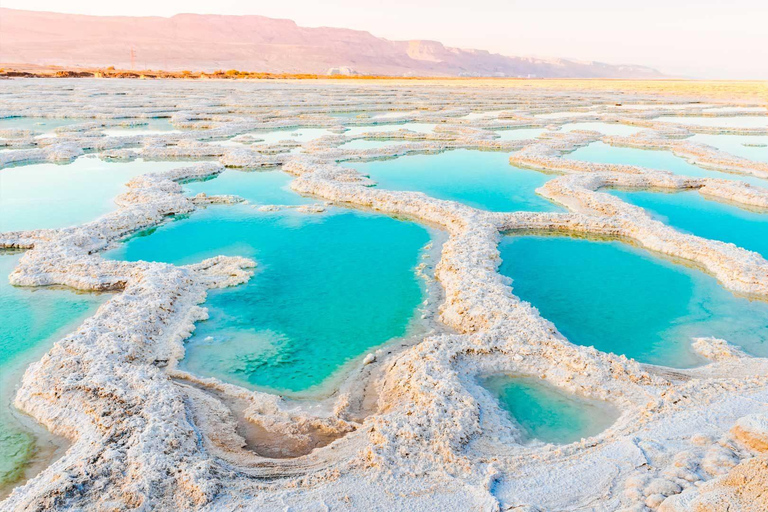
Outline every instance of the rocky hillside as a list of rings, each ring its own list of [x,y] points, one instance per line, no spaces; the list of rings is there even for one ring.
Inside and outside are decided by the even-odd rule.
[[[0,9],[0,62],[79,67],[113,66],[121,68],[212,71],[218,69],[235,69],[268,72],[307,73],[347,73],[392,75],[546,77],[654,78],[662,76],[655,69],[639,66],[617,66],[600,63],[504,56],[485,51],[450,48],[436,41],[392,41],[374,36],[368,32],[335,28],[304,28],[291,21],[257,16],[235,16],[180,14],[170,18],[154,17],[105,17]]]

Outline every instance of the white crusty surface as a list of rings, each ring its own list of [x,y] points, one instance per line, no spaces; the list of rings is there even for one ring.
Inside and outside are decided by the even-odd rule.
[[[117,293],[92,316],[26,370],[14,402],[17,407],[72,443],[64,455],[1,502],[0,510],[86,509],[315,510],[630,510],[634,511],[765,510],[768,436],[768,360],[752,357],[722,339],[700,338],[690,341],[707,365],[685,370],[654,366],[568,342],[534,307],[516,297],[510,280],[497,272],[502,233],[512,230],[612,236],[697,265],[735,293],[768,299],[768,263],[758,254],[727,244],[678,232],[600,189],[611,188],[690,190],[745,208],[768,208],[768,190],[729,180],[675,176],[661,169],[586,163],[561,158],[566,153],[597,140],[616,145],[667,150],[712,170],[766,177],[766,166],[684,140],[693,133],[716,133],[713,129],[654,121],[669,98],[623,94],[620,101],[649,104],[646,110],[616,109],[614,93],[533,90],[519,93],[466,86],[255,83],[82,82],[8,82],[0,114],[90,118],[58,129],[55,138],[37,138],[31,132],[5,130],[0,143],[15,151],[0,153],[0,167],[45,162],[67,162],[89,150],[113,160],[179,159],[179,169],[133,178],[110,214],[76,228],[0,233],[0,246],[28,249],[9,279],[20,286],[63,285],[82,290],[113,290]],[[242,199],[236,196],[183,196],[180,182],[217,176],[226,167],[250,170],[279,167],[292,176],[291,189],[329,203],[405,217],[438,228],[447,234],[433,275],[441,285],[439,319],[444,326],[413,341],[363,354],[331,396],[299,401],[189,374],[176,368],[196,321],[206,318],[206,290],[247,282],[257,261],[221,256],[188,266],[106,260],[98,254],[126,236],[202,207],[223,208]],[[510,164],[553,174],[538,193],[568,208],[566,213],[489,212],[415,192],[386,190],[342,163],[457,148],[513,152]],[[609,402],[618,412],[617,422],[600,434],[565,446],[524,442],[518,428],[476,379],[496,373],[535,376],[568,392]],[[435,132],[393,131],[345,135],[346,128],[372,124],[370,112],[393,109],[403,113],[377,123],[415,122],[437,124]],[[103,136],[104,127],[138,124],[149,115],[168,117],[181,134]],[[302,144],[292,140],[263,145],[254,129],[326,128],[332,133]],[[556,130],[562,123],[601,121],[637,126],[641,133],[628,137]],[[498,129],[550,128],[536,140],[498,140]],[[399,141],[381,149],[355,150],[338,146],[355,139]],[[324,204],[297,207],[302,214],[321,213]],[[579,112],[571,117],[541,118],[540,113]],[[496,111],[495,115],[464,119],[470,111]],[[328,112],[364,112],[341,120]],[[702,108],[690,102],[685,114],[701,115]],[[260,210],[280,209],[280,205],[259,205]],[[211,159],[191,166],[182,161]]]

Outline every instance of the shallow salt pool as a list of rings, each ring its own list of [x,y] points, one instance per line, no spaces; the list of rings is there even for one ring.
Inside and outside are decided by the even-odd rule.
[[[25,468],[36,459],[46,459],[56,448],[44,440],[36,440],[32,432],[19,421],[21,413],[13,409],[12,403],[16,388],[27,365],[41,357],[43,352],[94,313],[100,304],[107,300],[107,295],[80,293],[68,290],[39,287],[35,288],[15,287],[8,282],[8,277],[21,258],[21,254],[0,251],[0,309],[4,318],[0,326],[0,497],[8,490],[7,486],[25,476]]]
[[[210,179],[185,182],[183,186],[188,195],[196,195],[201,192],[210,195],[237,195],[254,204],[269,205],[298,205],[319,202],[310,198],[303,197],[292,191],[289,187],[292,177],[278,170],[264,171],[244,171],[228,169],[217,176]]]
[[[566,124],[561,127],[561,132],[571,132],[577,130],[596,131],[606,135],[629,136],[637,133],[643,131],[642,127],[633,126],[617,123],[593,122],[584,122],[580,123],[572,123]]]
[[[562,334],[572,342],[631,357],[640,361],[676,367],[690,367],[701,362],[690,347],[693,337],[717,337],[741,346],[751,354],[768,356],[768,303],[734,296],[709,275],[617,241],[597,241],[578,238],[523,235],[504,237],[500,247],[502,262],[499,272],[512,278],[513,293],[538,308],[543,317],[553,322]]]
[[[719,135],[697,134],[688,139],[693,142],[706,144],[736,156],[759,162],[768,162],[768,136]]]
[[[495,133],[499,136],[497,140],[519,140],[534,139],[538,137],[543,133],[547,131],[546,129],[534,128],[522,128],[520,129],[514,129],[496,130]]]
[[[720,116],[716,117],[700,116],[702,117],[693,116],[689,117],[685,116],[663,116],[652,120],[656,121],[667,122],[686,125],[696,125],[720,127],[731,128],[768,128],[768,116]]]
[[[543,185],[552,176],[511,166],[509,162],[509,153],[469,150],[454,150],[436,154],[407,156],[394,159],[344,165],[370,176],[381,189],[419,191],[439,199],[458,201],[477,208],[495,211],[556,211],[559,207],[535,193],[535,189]]]
[[[600,163],[634,165],[651,169],[668,171],[678,175],[696,177],[706,177],[742,181],[757,186],[768,188],[768,180],[750,176],[707,170],[689,163],[685,160],[667,151],[638,149],[636,148],[616,147],[600,142],[595,142],[563,156],[567,159],[578,160]]]
[[[334,209],[322,214],[303,214],[293,211],[261,213],[248,205],[214,207],[193,213],[189,218],[161,226],[149,236],[136,236],[106,256],[117,259],[161,261],[187,265],[217,255],[239,255],[254,258],[258,263],[255,276],[246,284],[228,289],[211,291],[206,305],[211,319],[200,323],[187,345],[187,353],[180,366],[199,375],[213,376],[246,386],[283,392],[301,392],[322,384],[345,364],[388,340],[406,335],[417,323],[417,310],[425,295],[423,283],[414,271],[431,236],[424,228],[412,223],[362,212]]]
[[[133,121],[139,121],[146,124],[131,126],[106,128],[101,131],[108,136],[135,135],[162,135],[174,133],[181,133],[182,131],[175,128],[169,118],[149,118],[140,120],[130,120]],[[116,121],[120,121],[118,118]]]
[[[357,139],[340,145],[338,149],[352,149],[356,150],[377,149],[393,146],[402,145],[408,141],[392,140],[373,140]]]
[[[51,118],[29,117],[7,117],[5,118],[0,118],[0,130],[27,130],[40,133],[44,136],[55,136],[55,129],[61,127],[79,123],[86,122],[86,119],[70,118]]]
[[[92,220],[115,209],[114,198],[126,190],[124,186],[132,177],[149,172],[157,172],[190,165],[186,163],[166,161],[159,162],[138,160],[130,162],[106,162],[94,156],[82,156],[68,164],[41,163],[0,169],[0,232],[49,228],[58,228],[81,224]]]
[[[501,375],[496,375],[482,380],[481,384],[496,396],[502,408],[507,411],[521,429],[525,440],[535,439],[546,443],[567,444],[598,434],[609,427],[618,417],[618,411],[606,403],[582,398],[565,392],[543,382],[539,379]]]
[[[422,123],[416,123],[410,122],[408,123],[376,125],[360,126],[350,126],[344,133],[344,135],[351,136],[355,136],[367,133],[379,133],[394,132],[400,130],[408,130],[420,133],[430,133],[434,131],[436,124]]]
[[[680,230],[706,238],[728,242],[759,253],[768,259],[768,212],[758,212],[745,210],[735,206],[706,199],[696,191],[689,191],[676,193],[611,191],[611,193],[632,204],[642,207],[659,220]]]

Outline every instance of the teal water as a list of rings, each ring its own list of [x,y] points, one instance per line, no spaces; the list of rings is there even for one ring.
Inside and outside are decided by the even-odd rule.
[[[106,301],[107,295],[85,294],[61,289],[12,287],[8,281],[8,276],[21,258],[21,253],[0,252],[0,309],[4,318],[0,325],[0,493],[2,495],[5,487],[23,476],[24,468],[36,455],[39,449],[31,432],[23,426],[12,412],[12,401],[22,373],[28,364],[40,358],[50,345],[73,330],[87,317],[92,315],[100,304]]]
[[[676,367],[690,367],[700,362],[690,347],[693,337],[718,337],[740,346],[754,355],[768,356],[768,304],[735,296],[724,289],[715,279],[704,273],[657,257],[652,254],[616,241],[596,241],[566,237],[506,236],[500,246],[502,261],[500,272],[514,279],[512,293],[538,307],[543,317],[551,321],[571,342],[634,358],[640,361]]]
[[[710,126],[732,128],[764,128],[768,127],[768,116],[728,116],[710,117],[704,116],[700,117],[690,116],[692,117],[682,116],[665,116],[654,119],[656,121],[668,122],[687,125],[695,125]]]
[[[730,205],[706,199],[695,191],[674,193],[636,192],[615,191],[611,193],[630,203],[642,207],[659,220],[680,230],[710,239],[733,243],[739,246],[759,253],[768,259],[768,212],[759,212],[749,211]]]
[[[406,141],[390,140],[373,140],[357,139],[340,145],[339,149],[353,149],[357,150],[376,149],[387,147],[396,146],[406,143]]]
[[[525,439],[536,439],[547,443],[568,444],[598,434],[609,427],[618,417],[618,413],[614,408],[603,402],[584,399],[561,391],[553,386],[543,383],[539,379],[498,375],[481,380],[481,384],[495,395],[503,409],[507,410],[521,428]]]
[[[146,124],[122,127],[121,126],[106,128],[101,131],[106,135],[110,136],[131,135],[160,135],[174,133],[181,133],[181,130],[176,129],[168,118],[151,118],[147,119],[142,119],[141,122],[145,122]]]
[[[392,132],[404,129],[420,133],[430,133],[434,131],[436,124],[410,122],[410,123],[376,125],[364,126],[350,126],[344,134],[348,136],[354,136],[366,133],[381,133]]]
[[[581,123],[572,123],[566,124],[561,127],[561,131],[568,132],[579,130],[596,131],[606,135],[629,136],[644,130],[643,128],[634,126],[626,125],[618,123],[592,122],[583,122]]]
[[[536,128],[527,129],[523,128],[520,129],[514,129],[498,130],[494,132],[499,136],[498,140],[516,140],[535,139],[548,130]]]
[[[206,180],[186,182],[184,188],[188,195],[195,195],[202,192],[208,195],[224,195],[228,194],[237,195],[254,204],[269,205],[296,205],[312,203],[318,201],[303,197],[292,191],[289,187],[292,177],[278,170],[264,171],[244,171],[227,169],[216,177]]]
[[[406,334],[424,297],[422,285],[414,270],[430,237],[426,230],[415,224],[378,215],[335,209],[323,214],[302,214],[292,211],[262,213],[246,206],[223,206],[196,212],[190,218],[161,226],[150,236],[134,237],[106,256],[117,259],[162,261],[185,264],[222,254],[254,257],[259,264],[256,275],[245,285],[211,292],[205,306],[209,308],[210,319],[200,323],[187,345],[187,355],[180,366],[198,374],[229,380],[246,386],[283,392],[301,392],[320,385],[346,363],[378,345]]]
[[[9,117],[5,118],[0,118],[0,130],[12,129],[17,130],[28,130],[48,135],[53,135],[54,129],[64,126],[80,123],[87,121],[86,119],[70,118],[48,118],[26,117]]]
[[[599,163],[634,165],[659,170],[665,170],[677,175],[726,179],[741,181],[765,188],[768,187],[768,181],[760,178],[708,170],[695,166],[667,151],[650,150],[611,146],[602,142],[595,142],[563,156],[564,158]]]
[[[768,162],[768,136],[717,135],[697,134],[687,140],[694,142],[706,144],[731,154],[744,158],[759,162]],[[755,145],[762,145],[762,147],[754,146]]]
[[[509,164],[509,155],[501,152],[466,150],[455,150],[436,154],[407,156],[394,159],[344,165],[370,176],[382,189],[420,191],[436,198],[461,202],[477,208],[495,211],[554,211],[560,208],[537,194],[534,190],[552,178],[544,174],[514,167]]]
[[[190,164],[166,161],[158,162],[138,160],[130,162],[105,162],[94,156],[83,156],[66,165],[46,163],[13,167],[0,170],[0,232],[7,231],[65,227],[85,223],[115,209],[114,198],[126,190],[124,186],[132,177],[142,174],[182,167]]]

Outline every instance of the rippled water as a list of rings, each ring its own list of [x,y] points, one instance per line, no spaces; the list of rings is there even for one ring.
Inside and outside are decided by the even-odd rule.
[[[115,209],[114,198],[126,190],[124,186],[132,177],[149,172],[159,172],[191,164],[165,161],[157,162],[138,160],[130,162],[105,162],[94,156],[83,156],[66,165],[48,163],[19,166],[0,170],[0,232],[7,231],[65,227],[85,223]]]
[[[371,177],[381,189],[421,191],[435,198],[461,202],[474,207],[496,211],[556,211],[558,207],[535,193],[535,189],[543,185],[552,176],[515,167],[509,164],[509,153],[467,150],[455,150],[431,155],[414,155],[392,159],[345,165]]]
[[[210,311],[211,319],[200,324],[188,344],[182,367],[199,374],[213,376],[248,386],[287,392],[300,392],[321,384],[346,363],[388,340],[405,335],[415,320],[417,308],[424,298],[423,284],[414,272],[430,236],[426,230],[415,224],[373,214],[335,209],[324,214],[301,214],[296,212],[260,213],[247,206],[223,206],[196,212],[188,219],[161,226],[149,236],[134,237],[108,256],[121,259],[162,261],[185,264],[222,254],[252,257],[258,261],[257,273],[248,283],[231,289],[212,291],[206,304]]]
[[[532,304],[572,342],[631,357],[641,361],[677,367],[688,367],[701,362],[690,347],[693,337],[717,337],[741,346],[751,354],[768,356],[768,303],[738,297],[725,290],[715,279],[704,273],[655,256],[651,253],[614,241],[596,241],[566,237],[506,236],[500,246],[502,264],[499,271],[513,279],[513,293]]]
[[[741,181],[766,188],[768,188],[768,181],[760,178],[708,170],[691,164],[682,158],[676,156],[670,152],[611,146],[602,142],[595,142],[566,155],[564,158],[599,163],[634,165],[652,169],[669,171],[677,175],[696,177],[708,177]]]
[[[674,193],[634,192],[614,191],[613,194],[628,202],[644,208],[657,219],[682,231],[711,239],[733,243],[739,246],[759,253],[768,259],[768,212],[749,211],[735,206],[706,199],[695,191]]]
[[[526,440],[534,439],[548,443],[563,444],[571,443],[598,434],[610,426],[618,418],[618,412],[606,403],[584,399],[564,392],[537,379],[499,375],[484,379],[481,383],[497,397],[502,408],[508,411],[510,415],[520,427]]]
[[[8,283],[8,276],[21,258],[21,254],[0,251],[0,310],[3,314],[3,320],[0,324],[0,401],[0,496],[5,487],[23,476],[25,466],[36,457],[42,457],[53,449],[44,443],[38,445],[34,436],[18,419],[21,413],[13,409],[12,401],[22,373],[28,364],[40,358],[43,351],[48,350],[53,343],[74,329],[87,317],[92,315],[100,304],[106,301],[107,295],[87,294],[66,290],[41,287],[35,288],[13,287]]]

